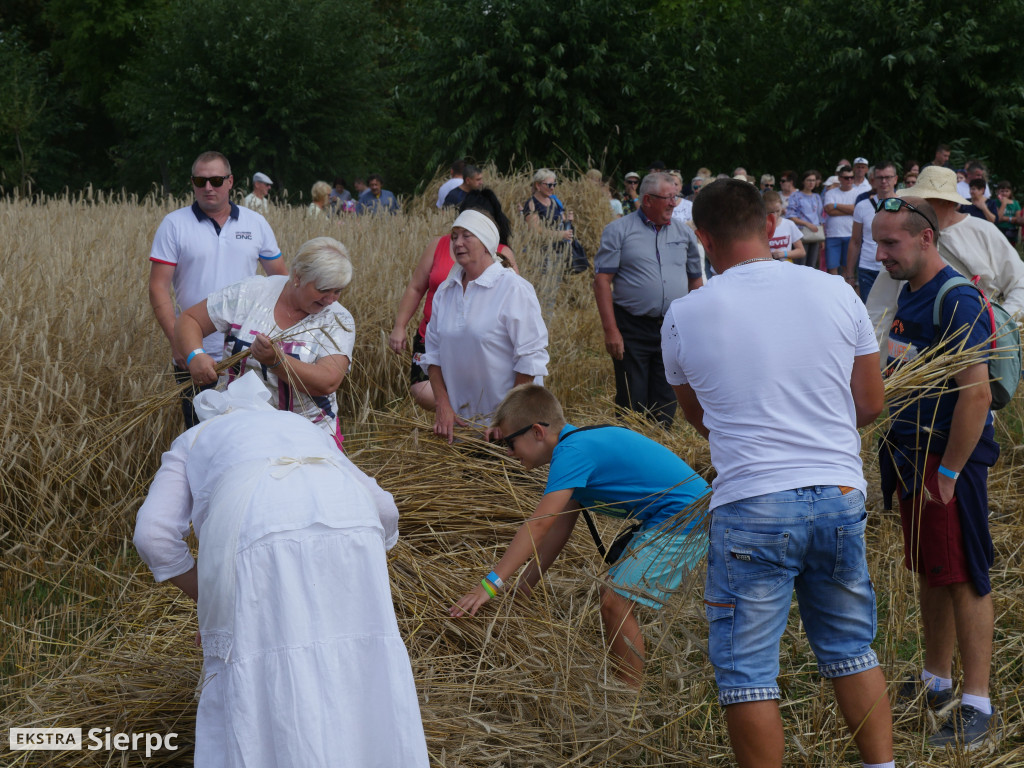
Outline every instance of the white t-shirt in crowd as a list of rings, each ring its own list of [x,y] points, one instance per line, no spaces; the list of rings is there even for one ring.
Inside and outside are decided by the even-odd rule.
[[[266,197],[261,198],[252,192],[245,197],[243,205],[264,215],[269,211],[269,202]]]
[[[464,418],[484,417],[486,426],[507,392],[514,386],[516,372],[532,376],[536,384],[542,384],[549,359],[547,350],[548,336],[534,288],[527,280],[496,263],[490,266],[475,280],[469,281],[464,292],[462,285],[463,268],[456,264],[434,294],[431,317],[427,327],[424,352],[420,358],[420,367],[429,374],[430,365],[440,365],[453,411]]]
[[[733,267],[671,304],[662,329],[662,348],[667,380],[672,385],[690,384],[704,410],[703,424],[709,429],[712,463],[717,471],[710,508],[754,496],[814,485],[843,485],[866,491],[860,454],[860,442],[850,384],[854,357],[879,352],[864,306],[842,278],[779,260]]]
[[[692,221],[692,216],[693,202],[685,199],[680,199],[678,203],[673,210],[672,214],[672,218],[678,219],[685,223]]]
[[[771,238],[769,238],[769,246],[771,251],[784,251],[788,254],[795,243],[803,237],[799,227],[790,220],[785,218],[779,218],[776,223],[776,228]]]
[[[857,192],[858,196],[866,192],[872,192],[872,186],[870,181],[865,177],[859,184],[855,184],[853,188]]]
[[[877,246],[872,236],[872,224],[875,214],[875,198],[868,198],[856,204],[852,220],[862,226],[862,233],[861,248],[859,256],[859,269],[877,272],[881,269],[875,258],[877,250]]]
[[[437,208],[443,208],[444,200],[451,191],[463,183],[463,177],[454,177],[443,183],[439,190],[436,205]]]
[[[957,184],[957,193],[967,200],[971,201],[969,181],[959,181]],[[986,182],[985,191],[985,197],[986,199],[991,196],[990,187]]]
[[[825,224],[825,237],[846,238],[851,237],[853,221],[852,216],[837,216],[831,215],[829,209],[832,204],[853,206],[860,192],[855,188],[843,193],[838,187],[825,192],[824,199],[824,206],[826,215]]]

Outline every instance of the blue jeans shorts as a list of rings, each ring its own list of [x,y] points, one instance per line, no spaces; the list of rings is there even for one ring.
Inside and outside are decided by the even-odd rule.
[[[825,251],[826,269],[836,269],[846,266],[847,254],[850,237],[827,237],[825,241]]]
[[[778,686],[780,639],[786,627],[794,588],[806,634],[823,677],[832,678],[856,674],[879,665],[871,646],[876,630],[875,594],[867,569],[865,550],[866,511],[862,492],[831,486],[815,486],[756,496],[714,508],[711,526],[704,610],[709,623],[709,648],[722,706],[781,698]]]

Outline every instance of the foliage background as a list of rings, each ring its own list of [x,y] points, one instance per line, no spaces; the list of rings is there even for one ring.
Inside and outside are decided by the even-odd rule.
[[[955,163],[973,157],[985,158],[998,176],[1012,179],[1024,162],[1024,142],[1014,130],[1024,116],[1024,82],[1020,70],[1024,0],[1010,0],[986,15],[954,0],[866,1],[854,5],[836,0],[634,0],[457,0],[298,0],[285,4],[264,0],[0,0],[0,183],[5,191],[94,187],[185,192],[188,162],[201,150],[217,147],[231,158],[240,181],[259,168],[297,197],[317,179],[382,172],[390,189],[413,193],[450,160],[463,155],[504,168],[528,165],[593,165],[618,176],[658,158],[689,173],[701,165],[727,171],[739,163],[754,172],[823,167],[854,154],[926,162],[939,141],[953,145]]]

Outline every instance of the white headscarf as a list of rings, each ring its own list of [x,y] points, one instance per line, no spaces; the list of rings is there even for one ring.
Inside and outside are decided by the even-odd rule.
[[[500,238],[496,224],[486,214],[473,210],[467,210],[459,214],[452,227],[460,227],[470,232],[482,242],[494,260],[498,262],[497,250]]]
[[[194,398],[193,403],[198,418],[203,421],[232,410],[276,410],[268,403],[272,395],[254,370],[250,371],[230,384],[226,391],[208,390],[202,391]]]

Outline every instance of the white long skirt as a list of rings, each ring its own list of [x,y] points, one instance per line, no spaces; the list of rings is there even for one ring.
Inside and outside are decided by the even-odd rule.
[[[428,758],[410,662],[395,619],[389,585],[382,528],[369,517],[363,525],[359,511],[338,521],[337,512],[310,513],[309,502],[323,504],[325,485],[318,481],[314,493],[304,494],[300,484],[277,481],[265,476],[258,482],[239,530],[234,560],[233,643],[227,659],[205,652],[205,678],[197,714],[195,765],[199,768],[358,768],[428,767]],[[324,472],[304,469],[293,473],[322,482]],[[331,494],[335,511],[354,500]],[[305,527],[286,530],[290,517]]]

